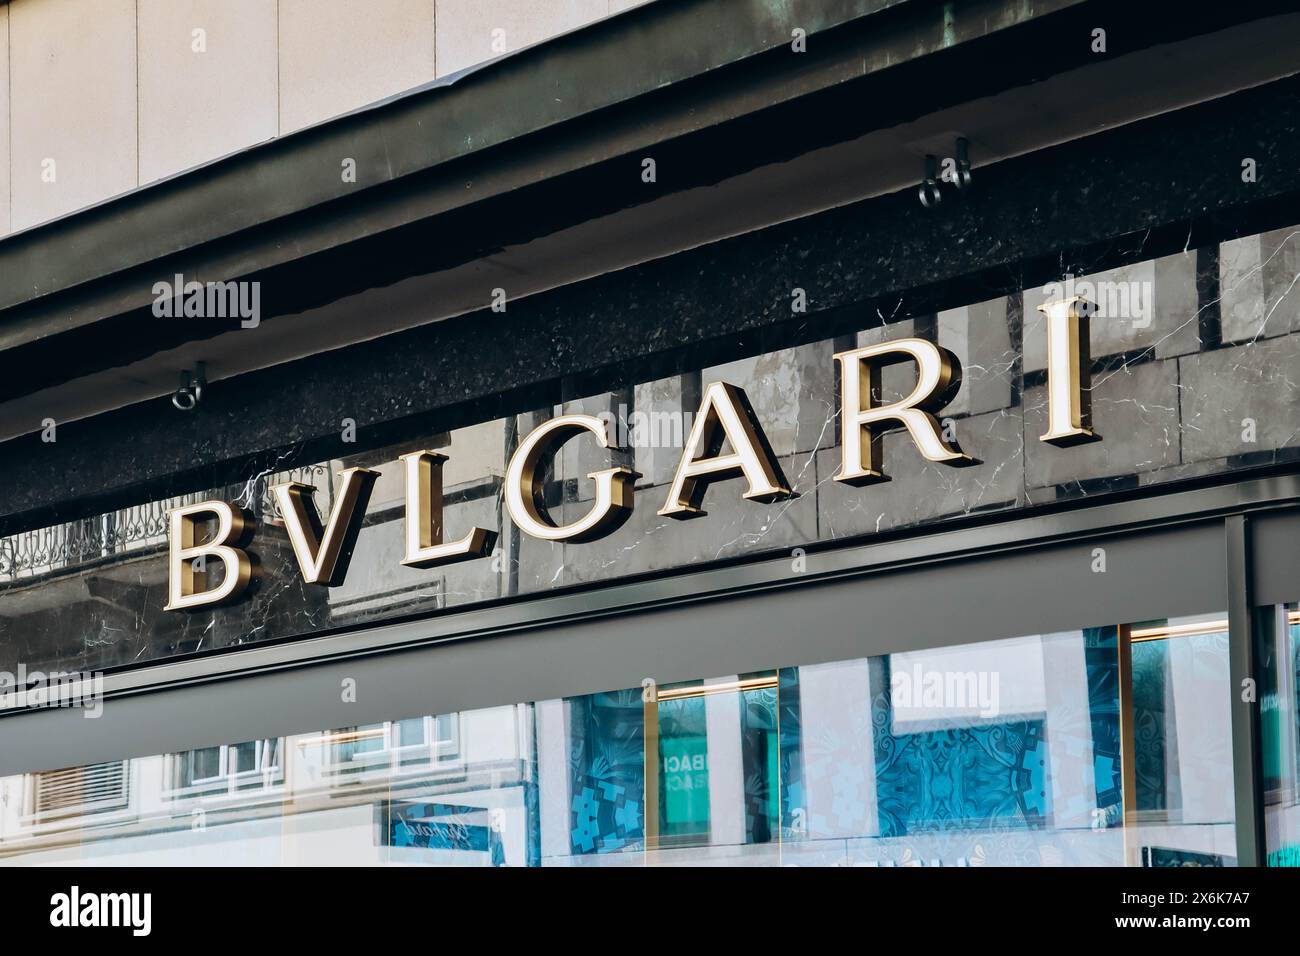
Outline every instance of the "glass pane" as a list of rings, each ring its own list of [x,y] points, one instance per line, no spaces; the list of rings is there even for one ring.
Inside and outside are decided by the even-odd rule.
[[[222,775],[221,760],[221,747],[209,747],[186,752],[182,755],[180,761],[181,772],[179,785],[183,787],[190,786],[198,782],[216,778]]]
[[[663,844],[707,842],[709,834],[709,753],[705,698],[701,696],[659,702],[660,750],[659,836]]]
[[[385,725],[381,723],[364,725],[335,732],[331,739],[332,756],[335,763],[344,764],[363,758],[367,755],[381,753],[387,748],[387,733]]]
[[[415,718],[394,722],[393,727],[394,744],[399,747],[413,746],[425,743],[425,718]]]
[[[263,746],[262,769],[269,771],[279,770],[282,766],[281,747],[282,741],[276,737],[262,742]]]
[[[1235,848],[1232,765],[1227,624],[1222,618],[1182,619],[1135,629],[1132,651],[1136,800],[1136,848],[1143,866],[1229,865],[1235,860]]]
[[[1259,674],[1258,698],[1260,706],[1267,860],[1269,866],[1300,867],[1300,605],[1291,604],[1257,610],[1256,656]]]
[[[556,850],[561,857],[598,856],[642,848],[645,832],[645,731],[642,692],[639,688],[574,698],[547,708],[546,729],[553,735],[563,735],[560,749],[568,755],[567,766],[557,768],[555,760],[547,768],[548,774],[563,773],[567,779],[542,780],[553,800],[543,807],[543,815],[566,819],[568,840]]]
[[[252,772],[258,770],[258,754],[259,742],[251,741],[232,746],[229,752],[230,772],[237,774]]]

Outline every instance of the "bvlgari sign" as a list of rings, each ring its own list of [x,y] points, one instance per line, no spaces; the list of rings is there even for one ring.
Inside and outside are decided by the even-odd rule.
[[[931,461],[958,468],[979,463],[942,431],[937,415],[958,393],[962,379],[960,362],[952,352],[925,339],[905,338],[835,354],[840,374],[840,465],[834,479],[854,487],[885,481],[881,436],[891,430],[904,429],[921,455]],[[743,388],[716,380],[707,386],[659,515],[681,520],[702,516],[705,495],[714,481],[743,477],[748,501],[771,502],[794,497]],[[615,447],[608,421],[575,413],[555,418],[534,429],[517,447],[507,467],[503,492],[510,519],[525,534],[548,541],[590,542],[611,534],[633,511],[637,472],[623,466],[589,473],[596,486],[593,504],[581,519],[558,526],[545,507],[541,478],[544,464],[567,441],[584,436],[606,450]],[[239,600],[253,580],[254,568],[247,550],[255,525],[250,515],[228,503],[214,499],[170,511],[169,610],[190,610]],[[301,575],[307,584],[338,587],[343,581],[378,472],[354,466],[341,472],[338,496],[323,523],[311,501],[312,486],[291,481],[272,487]],[[1048,428],[1040,440],[1060,447],[1099,439],[1090,424],[1087,301],[1075,296],[1039,307],[1046,314]],[[447,457],[431,450],[404,455],[406,497],[404,565],[421,569],[481,558],[491,553],[496,533],[483,528],[453,529],[462,536],[449,541],[443,523],[441,470]],[[917,383],[909,395],[895,402],[881,402],[881,369],[907,362],[915,367]],[[208,588],[206,569],[218,561],[223,566],[220,582]],[[215,529],[202,544],[197,539],[200,525],[215,522]]]

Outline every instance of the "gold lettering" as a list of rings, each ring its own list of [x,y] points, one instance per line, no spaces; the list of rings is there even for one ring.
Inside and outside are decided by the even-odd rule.
[[[959,391],[962,376],[960,362],[954,353],[923,339],[907,338],[835,354],[841,373],[841,468],[833,479],[857,486],[889,480],[882,470],[882,435],[901,426],[906,430],[925,459],[958,467],[978,464],[977,460],[962,452],[956,443],[944,439],[935,416]],[[917,364],[917,383],[911,394],[900,401],[880,404],[882,368],[908,361]]]
[[[274,486],[271,490],[281,510],[286,530],[305,582],[335,587],[343,583],[360,530],[360,526],[378,472],[363,468],[349,468],[340,472],[341,486],[327,525],[323,528],[311,499],[314,487],[297,481]]]
[[[1048,431],[1039,437],[1041,441],[1060,447],[1065,447],[1101,440],[1091,427],[1091,373],[1089,316],[1094,307],[1084,298],[1075,296],[1068,299],[1046,303],[1037,307],[1046,317],[1047,359]]]
[[[707,514],[700,507],[709,485],[715,481],[743,476],[749,484],[743,498],[765,503],[794,497],[743,388],[721,382],[712,382],[705,390],[665,504],[657,514],[678,519],[689,519]],[[720,453],[725,441],[733,451],[725,456]]]
[[[400,456],[405,463],[406,509],[405,520],[405,552],[404,565],[423,569],[481,557],[491,552],[496,539],[496,532],[474,526],[465,537],[444,544],[442,468],[448,457],[432,451],[419,451]]]
[[[222,501],[206,501],[171,510],[169,514],[170,533],[169,548],[169,600],[165,610],[186,610],[229,603],[239,598],[253,580],[253,570],[249,555],[240,547],[251,539],[254,526],[251,516]],[[215,516],[217,527],[209,542],[201,545],[195,544],[196,530],[200,515]],[[207,582],[207,563],[209,559],[221,560],[224,572],[221,583],[214,588],[199,590],[199,582]]]
[[[508,466],[505,482],[505,499],[510,516],[515,525],[529,535],[543,540],[581,542],[593,541],[610,533],[626,521],[633,509],[634,483],[639,474],[627,467],[615,467],[591,473],[587,476],[596,482],[595,503],[584,517],[567,525],[556,525],[547,512],[544,501],[544,489],[540,467],[543,460],[552,455],[570,438],[583,432],[594,434],[604,449],[614,447],[606,423],[593,416],[575,414],[556,418],[538,427],[517,448]]]

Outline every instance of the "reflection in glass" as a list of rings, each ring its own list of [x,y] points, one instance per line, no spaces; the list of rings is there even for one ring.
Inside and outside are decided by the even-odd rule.
[[[1014,638],[441,715],[395,715],[392,721],[0,779],[0,855],[16,862],[558,866],[675,864],[930,866],[1033,865],[1234,866],[1226,620],[1223,615]],[[1267,678],[1270,793],[1275,795],[1269,847],[1282,855],[1295,835],[1297,633],[1284,614],[1280,647],[1287,664]]]
[[[1220,615],[1140,625],[1127,630],[1131,646],[1133,737],[1135,779],[1130,854],[1137,853],[1143,866],[1230,865],[1235,862],[1235,840],[1230,825],[1234,818],[1229,698],[1225,690],[1229,686],[1227,621]]]
[[[1259,683],[1257,690],[1260,707],[1267,861],[1268,866],[1300,867],[1300,606],[1293,604],[1257,609],[1256,655]]]
[[[778,678],[775,672],[655,688],[655,698],[646,708],[646,721],[658,743],[657,788],[654,777],[647,781],[647,800],[652,813],[648,828],[648,845],[653,849],[712,846],[734,847],[775,842],[779,825],[779,785]]]

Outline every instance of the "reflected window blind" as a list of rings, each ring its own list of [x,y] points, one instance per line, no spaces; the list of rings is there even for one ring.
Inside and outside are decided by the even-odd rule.
[[[111,761],[80,767],[41,772],[33,775],[31,814],[41,819],[100,812],[124,808],[128,801],[129,769],[126,761]]]

